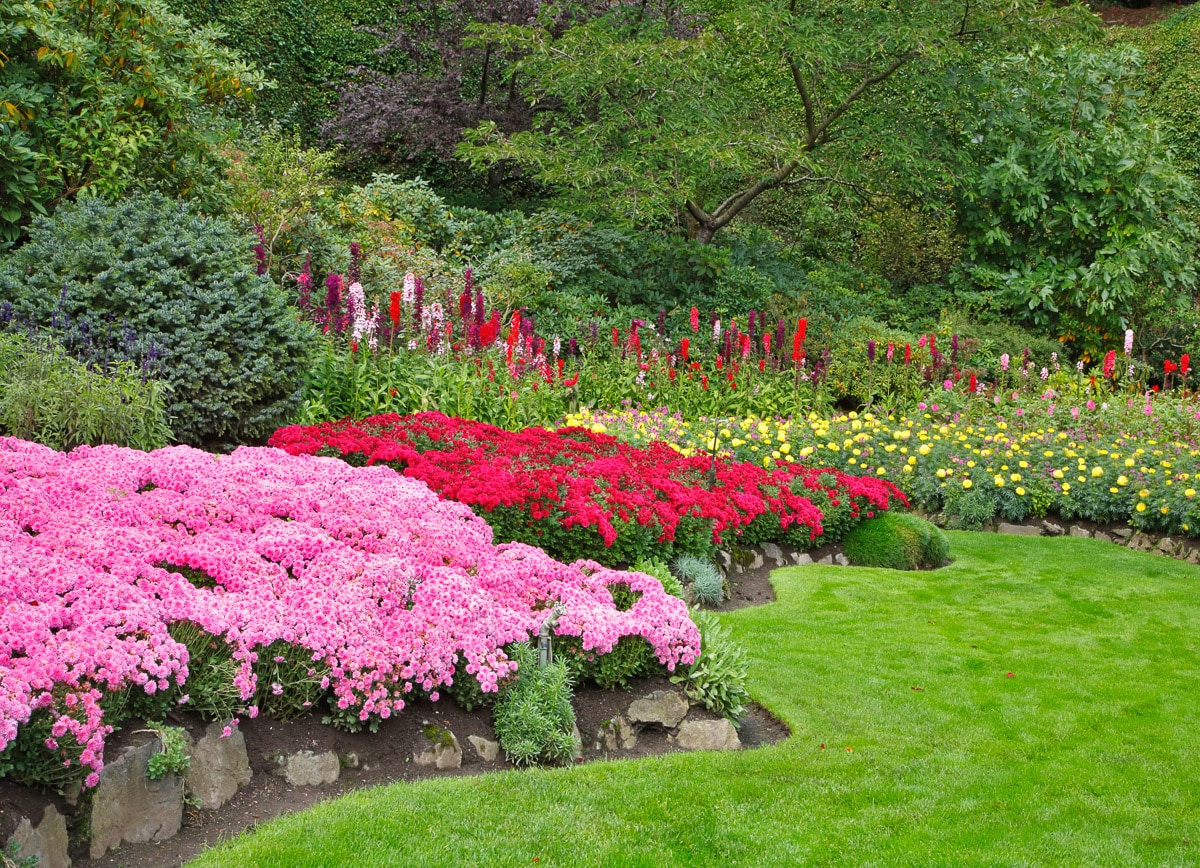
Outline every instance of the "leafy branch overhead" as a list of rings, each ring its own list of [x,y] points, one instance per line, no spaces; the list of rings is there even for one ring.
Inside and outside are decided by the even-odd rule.
[[[458,154],[479,167],[512,160],[528,168],[542,181],[574,194],[582,206],[602,202],[618,217],[633,224],[681,223],[705,243],[765,193],[785,186],[836,185],[865,194],[885,178],[919,192],[937,185],[939,170],[930,154],[945,119],[936,97],[984,60],[1072,28],[1090,27],[1087,11],[1074,6],[1049,10],[1039,3],[966,0],[959,2],[735,2],[731,0],[694,0],[683,3],[622,3],[603,15],[557,33],[540,24],[492,24],[473,27],[476,43],[500,46],[515,59],[507,74],[520,77],[534,118],[529,130],[507,131],[487,120],[467,132]]]

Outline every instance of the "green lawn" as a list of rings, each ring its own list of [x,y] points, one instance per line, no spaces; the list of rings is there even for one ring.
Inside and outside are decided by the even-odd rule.
[[[366,790],[277,821],[199,858],[193,866],[590,865],[1065,865],[1200,864],[1200,573],[1195,567],[1089,540],[1024,538],[952,533],[954,564],[933,574],[812,566],[776,571],[777,603],[723,617],[753,656],[751,693],[793,727],[793,738],[775,747],[736,754],[693,754],[528,773],[512,772]]]

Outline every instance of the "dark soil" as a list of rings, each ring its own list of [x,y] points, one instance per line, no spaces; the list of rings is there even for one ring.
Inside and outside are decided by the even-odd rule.
[[[466,738],[472,734],[494,740],[490,708],[467,713],[447,699],[434,703],[421,698],[402,713],[382,723],[377,733],[346,734],[321,723],[319,713],[286,722],[262,718],[240,722],[254,776],[250,784],[217,812],[185,808],[183,827],[177,836],[161,843],[126,845],[100,859],[91,861],[85,850],[72,853],[75,868],[118,866],[125,868],[160,868],[182,865],[206,848],[283,814],[304,810],[319,802],[365,787],[432,777],[474,775],[511,767],[502,759],[486,764]],[[607,691],[592,687],[577,689],[574,704],[583,744],[583,763],[610,759],[597,737],[601,724],[624,712],[635,698],[673,686],[666,677],[639,680],[626,691]],[[306,749],[321,752],[333,750],[342,758],[357,756],[357,767],[344,767],[337,784],[318,787],[293,787],[272,773],[274,755]],[[37,823],[50,802],[71,821],[80,812],[67,801],[0,780],[0,841],[7,840],[22,815]],[[421,729],[426,722],[455,733],[463,751],[462,769],[445,771],[414,765],[412,756],[429,748]],[[751,704],[739,728],[739,736],[747,749],[777,742],[790,736],[787,726],[756,704]],[[619,752],[610,758],[635,758],[674,752],[665,731],[649,728],[641,730],[634,750]],[[143,743],[152,736],[136,733],[135,725],[111,736],[105,751],[111,758],[128,744]],[[181,715],[171,723],[184,726],[197,739],[203,734],[204,724],[192,715]],[[715,719],[717,715],[695,707],[690,717]]]
[[[1136,5],[1140,8],[1133,8],[1107,3],[1093,3],[1092,7],[1107,26],[1120,26],[1141,27],[1161,21],[1183,6],[1190,5],[1197,0],[1144,0]]]

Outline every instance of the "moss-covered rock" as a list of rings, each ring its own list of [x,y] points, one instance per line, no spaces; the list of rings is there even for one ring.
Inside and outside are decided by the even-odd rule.
[[[902,570],[931,569],[943,566],[949,560],[949,540],[941,530],[929,522],[911,514],[888,512],[862,522],[847,535],[844,542],[845,554],[852,565],[888,568]]]

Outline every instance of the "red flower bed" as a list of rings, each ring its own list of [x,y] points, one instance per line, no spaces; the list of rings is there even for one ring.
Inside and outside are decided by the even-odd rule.
[[[905,498],[891,482],[870,477],[853,477],[831,469],[781,463],[768,470],[754,464],[717,459],[711,482],[709,456],[685,457],[662,443],[641,449],[579,427],[550,431],[536,427],[517,432],[437,413],[409,416],[388,415],[277,430],[269,443],[292,454],[337,454],[354,463],[386,463],[423,482],[444,498],[461,502],[487,517],[498,535],[533,543],[557,554],[629,563],[641,554],[710,548],[729,532],[755,542],[785,538],[792,543],[813,544],[829,525],[825,512],[836,512],[837,533],[843,533],[863,511],[884,510]]]

